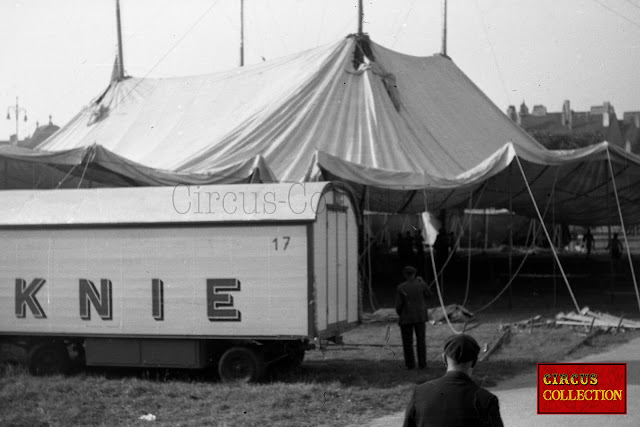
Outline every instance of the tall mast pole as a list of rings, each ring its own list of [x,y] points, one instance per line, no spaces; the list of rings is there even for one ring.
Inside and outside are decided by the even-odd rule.
[[[15,114],[16,128],[16,133],[15,131],[16,137],[16,146],[19,140],[18,132],[19,128],[19,115],[20,109],[17,95],[16,98]]]
[[[447,56],[447,0],[443,0],[442,4],[443,8],[443,21],[442,42],[442,46],[441,53],[443,56]]]
[[[363,0],[358,0],[358,35],[362,35],[363,33]]]
[[[117,28],[118,50],[118,76],[117,80],[119,81],[124,79],[123,49],[121,29],[120,6],[120,1],[116,0],[116,6]]]
[[[16,95],[16,102],[15,106],[9,106],[7,109],[7,117],[6,115],[7,120],[11,120],[11,116],[10,114],[13,109],[15,116],[16,127],[15,136],[15,140],[14,145],[19,141],[19,119],[20,113],[24,113],[24,119],[25,123],[28,120],[27,115],[27,110],[19,106],[19,101]]]
[[[240,0],[241,9],[240,7],[241,16],[240,19],[241,19],[240,34],[240,67],[244,66],[244,0]]]

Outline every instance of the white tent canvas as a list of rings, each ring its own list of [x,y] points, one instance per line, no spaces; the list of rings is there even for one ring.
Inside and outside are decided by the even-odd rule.
[[[531,183],[531,192],[540,205],[553,204],[556,220],[576,224],[617,223],[618,214],[613,195],[615,182],[624,219],[635,223],[640,213],[640,200],[634,184],[640,180],[639,158],[605,142],[585,149],[560,152],[546,150],[497,108],[447,56],[413,57],[389,50],[364,37],[350,36],[331,44],[276,60],[220,73],[189,77],[157,79],[133,77],[111,83],[103,93],[33,153],[17,152],[8,147],[0,150],[6,188],[23,188],[43,181],[36,170],[51,169],[53,182],[71,180],[74,186],[153,185],[231,183],[258,181],[299,182],[327,179],[345,181],[352,186],[364,209],[382,212],[420,212],[468,206],[471,197],[473,207],[510,207],[521,215],[536,216],[523,176]]]

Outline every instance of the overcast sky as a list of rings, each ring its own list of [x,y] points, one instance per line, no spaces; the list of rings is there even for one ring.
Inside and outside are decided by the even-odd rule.
[[[620,117],[624,111],[640,110],[640,0],[449,0],[448,55],[504,111],[509,104],[545,104],[550,111],[560,111],[563,100],[569,99],[574,110],[586,110],[591,106],[610,100]],[[34,131],[36,122],[46,123],[51,113],[55,124],[62,125],[107,87],[117,50],[115,11],[115,0],[0,0],[0,38],[2,57],[0,64],[0,106],[4,114],[0,124],[0,139],[7,139],[15,130],[15,120],[6,120],[6,108],[15,104],[18,95],[21,107],[27,109],[28,123],[20,121],[20,139]],[[132,76],[164,77],[209,73],[239,66],[240,0],[121,0],[125,72]],[[330,43],[357,30],[357,0],[245,0],[245,63],[254,63]],[[441,46],[442,0],[365,0],[365,30],[374,41],[394,50],[412,55],[425,56],[440,52]]]

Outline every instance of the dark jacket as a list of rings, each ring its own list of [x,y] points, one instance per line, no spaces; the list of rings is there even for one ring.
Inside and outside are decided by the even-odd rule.
[[[399,325],[414,323],[423,323],[427,321],[427,300],[430,294],[426,283],[420,278],[414,278],[400,284],[396,291],[396,296],[395,305],[396,311],[399,316]]]
[[[499,411],[498,398],[490,392],[479,386],[468,376],[461,372],[447,372],[443,377],[427,382],[416,387],[406,411],[404,425],[405,427],[438,426],[503,426]]]

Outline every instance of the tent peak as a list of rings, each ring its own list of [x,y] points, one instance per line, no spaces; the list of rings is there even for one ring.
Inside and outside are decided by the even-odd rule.
[[[350,34],[347,38],[353,38],[355,42],[355,47],[353,55],[353,59],[352,64],[354,69],[357,70],[361,64],[365,62],[364,58],[366,57],[371,61],[375,61],[375,57],[371,48],[371,40],[368,34],[363,33],[361,34]]]

